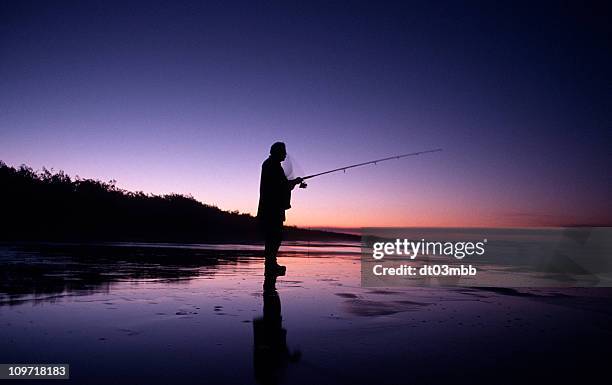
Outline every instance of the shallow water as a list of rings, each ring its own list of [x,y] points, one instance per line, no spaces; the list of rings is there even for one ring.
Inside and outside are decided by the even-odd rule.
[[[0,246],[0,363],[70,363],[71,383],[181,383],[240,384],[263,383],[316,384],[479,382],[505,383],[523,380],[583,379],[604,373],[612,350],[612,291],[608,289],[554,289],[414,288],[370,289],[360,287],[359,249],[357,244],[295,243],[284,248],[279,262],[287,266],[287,275],[264,283],[261,246],[234,246],[139,244],[73,245],[66,244],[10,245]]]

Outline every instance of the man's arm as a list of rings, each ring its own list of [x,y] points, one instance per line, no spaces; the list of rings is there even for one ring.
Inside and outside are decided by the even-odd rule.
[[[290,180],[288,180],[289,186],[291,190],[293,190],[297,184],[298,185],[301,184],[303,181],[304,180],[300,177]]]

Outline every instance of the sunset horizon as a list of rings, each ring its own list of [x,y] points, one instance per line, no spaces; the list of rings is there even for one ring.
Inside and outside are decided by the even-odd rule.
[[[408,219],[396,219],[397,213],[393,212],[393,207],[388,213],[376,211],[372,214],[366,207],[361,214],[350,211],[351,218],[358,218],[353,222],[342,221],[342,215],[335,211],[333,220],[321,221],[321,214],[327,212],[329,208],[319,206],[321,211],[312,211],[314,205],[296,194],[295,200],[305,209],[292,209],[287,219],[286,225],[317,229],[334,228],[338,230],[378,227],[433,228],[460,228],[467,227],[476,228],[480,227],[511,228],[556,227],[593,226],[610,226],[610,222],[606,222],[606,213],[601,211],[599,216],[594,215],[592,220],[585,216],[579,217],[573,217],[566,215],[552,215],[548,213],[535,214],[531,213],[507,213],[499,215],[493,213],[485,214],[479,217],[474,217],[474,208],[470,207],[469,212],[457,213],[453,216],[447,214],[446,217],[436,216],[431,212],[416,217],[412,216]],[[119,188],[131,192],[140,192],[150,195],[157,195],[178,194],[191,197],[204,204],[214,206],[224,211],[244,213],[255,216],[257,211],[256,202],[252,203],[254,208],[249,211],[224,206],[199,198],[199,194],[187,191],[146,191],[142,189],[131,189],[114,178],[103,180],[95,177],[83,176],[78,172],[72,175],[62,170],[51,167],[43,166],[39,169],[32,169],[37,172],[47,169],[53,173],[62,172],[74,179],[91,179],[109,183],[111,182]],[[13,167],[28,166],[26,163]],[[380,222],[381,217],[386,219]]]

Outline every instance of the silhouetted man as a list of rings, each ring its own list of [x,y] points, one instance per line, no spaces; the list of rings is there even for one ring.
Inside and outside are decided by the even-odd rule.
[[[281,142],[276,142],[271,146],[270,155],[262,164],[262,168],[260,184],[260,196],[257,216],[264,235],[265,243],[265,263],[266,273],[284,274],[286,270],[284,266],[278,265],[276,258],[282,239],[283,222],[285,221],[285,211],[291,207],[290,203],[291,193],[294,187],[302,182],[302,178],[297,178],[292,180],[288,180],[281,165],[287,154],[285,144]]]

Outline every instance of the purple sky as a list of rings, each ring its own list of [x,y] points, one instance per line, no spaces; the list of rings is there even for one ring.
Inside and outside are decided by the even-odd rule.
[[[256,5],[252,2],[57,2],[1,1],[0,10],[0,159],[10,165],[28,164],[36,169],[45,166],[83,177],[117,181],[119,187],[153,193],[180,192],[225,209],[256,212],[260,165],[273,141],[285,140],[290,154],[307,174],[384,156],[441,147],[443,152],[312,179],[308,189],[295,192],[288,223],[309,226],[364,226],[387,225],[418,226],[585,224],[612,222],[609,131],[612,124],[610,10],[604,6],[506,3],[362,3],[274,2]]]

